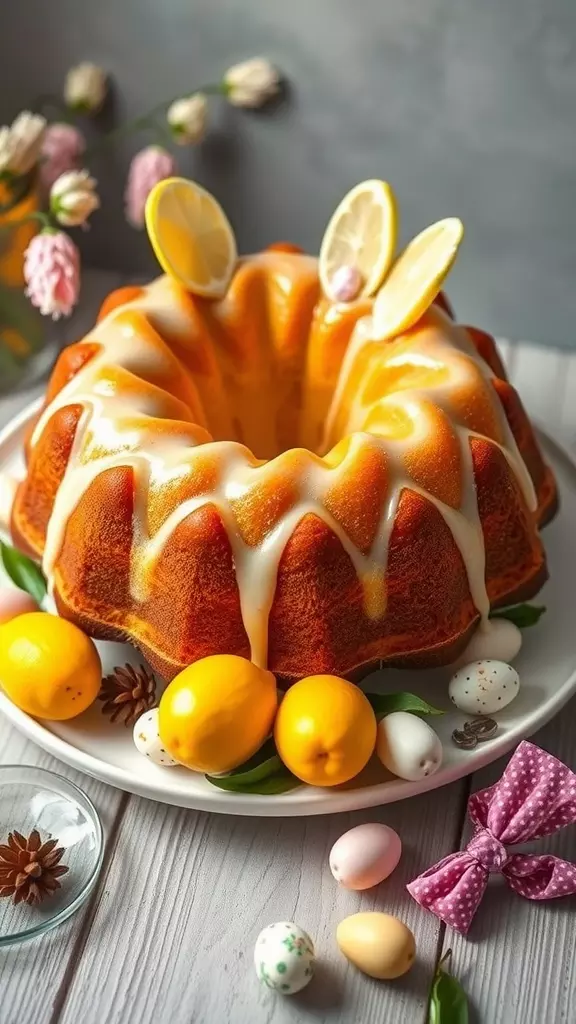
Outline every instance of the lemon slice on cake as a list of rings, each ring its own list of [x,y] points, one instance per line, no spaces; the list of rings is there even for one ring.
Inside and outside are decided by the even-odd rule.
[[[221,298],[225,293],[237,260],[237,249],[233,230],[221,206],[212,195],[196,183],[186,179],[175,177],[162,180],[152,189],[147,199],[145,210],[146,228],[155,254],[163,270],[178,281],[185,289],[197,295],[209,298]]]
[[[430,226],[413,239],[399,257],[375,298],[373,312],[374,337],[381,340],[398,335],[416,323],[435,299],[453,263],[464,232],[463,223],[457,218],[446,218]]]
[[[338,206],[329,223],[322,241],[319,259],[319,275],[324,295],[335,301],[349,301],[374,294],[382,282],[392,262],[396,245],[398,220],[396,199],[390,185],[383,181],[372,179],[360,183],[347,194]]]

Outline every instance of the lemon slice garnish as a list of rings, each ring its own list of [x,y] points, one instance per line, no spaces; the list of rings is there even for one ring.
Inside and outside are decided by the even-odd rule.
[[[164,271],[179,282],[187,290],[202,297],[221,298],[225,293],[237,260],[237,249],[233,230],[221,206],[212,195],[196,183],[186,179],[174,177],[162,180],[151,191],[146,201],[145,212],[146,227],[155,255]]]
[[[374,335],[378,340],[398,335],[417,322],[436,297],[454,261],[464,230],[462,222],[457,218],[447,218],[430,226],[413,239],[398,258],[375,299],[373,310]]]
[[[389,183],[374,179],[360,183],[345,196],[331,218],[321,244],[319,260],[319,276],[323,291],[327,297],[337,301],[346,301],[374,294],[382,282],[391,264],[396,246],[398,217],[395,197]],[[338,285],[343,273],[347,275],[350,291],[340,291]]]

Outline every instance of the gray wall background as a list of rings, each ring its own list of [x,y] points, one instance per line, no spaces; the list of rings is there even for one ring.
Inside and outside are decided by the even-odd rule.
[[[141,112],[163,98],[190,91],[240,59],[262,53],[276,62],[291,82],[289,99],[273,115],[246,113],[215,103],[211,136],[201,148],[179,153],[181,171],[207,184],[226,206],[244,252],[276,239],[290,239],[316,252],[325,223],[338,199],[359,179],[376,176],[391,180],[401,199],[404,239],[441,216],[460,215],[468,232],[448,288],[462,318],[513,338],[576,347],[576,3],[572,0],[100,0],[20,0],[18,5],[0,0],[0,123],[44,91],[59,91],[66,69],[83,58],[97,61],[110,71],[116,91],[103,125],[110,125]],[[146,238],[124,225],[121,192],[130,156],[147,140],[140,135],[93,161],[105,204],[82,243],[90,264],[153,273],[154,265]]]

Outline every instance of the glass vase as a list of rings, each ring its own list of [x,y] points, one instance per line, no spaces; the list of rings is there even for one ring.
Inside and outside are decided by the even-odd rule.
[[[23,270],[25,250],[39,227],[35,220],[19,223],[30,214],[38,210],[39,202],[37,188],[32,184],[23,195],[16,196],[6,185],[0,183],[0,397],[31,385],[50,368],[56,355],[57,341],[38,312],[32,308],[24,293],[25,285]]]

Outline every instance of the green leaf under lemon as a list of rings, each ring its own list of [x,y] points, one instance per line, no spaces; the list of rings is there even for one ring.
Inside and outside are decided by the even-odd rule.
[[[29,558],[14,548],[0,541],[0,560],[11,581],[20,589],[27,592],[40,604],[44,598],[47,591],[46,581],[39,567]]]
[[[428,1016],[428,1024],[469,1024],[468,1001],[465,991],[459,981],[445,971],[443,966],[452,954],[449,949],[439,964],[431,987]]]
[[[365,693],[374,711],[378,722],[387,715],[395,712],[402,711],[423,716],[436,716],[444,714],[443,710],[436,708],[418,696],[407,692],[381,694]]]
[[[502,618],[512,622],[520,629],[528,628],[536,624],[547,610],[545,606],[538,606],[526,603],[499,609],[491,613],[490,618]]]
[[[220,776],[214,776],[206,775],[206,780],[219,789],[230,792],[239,792],[251,794],[277,794],[286,792],[302,784],[285,766],[278,755],[273,738],[269,738],[255,755],[242,765],[226,775]]]

